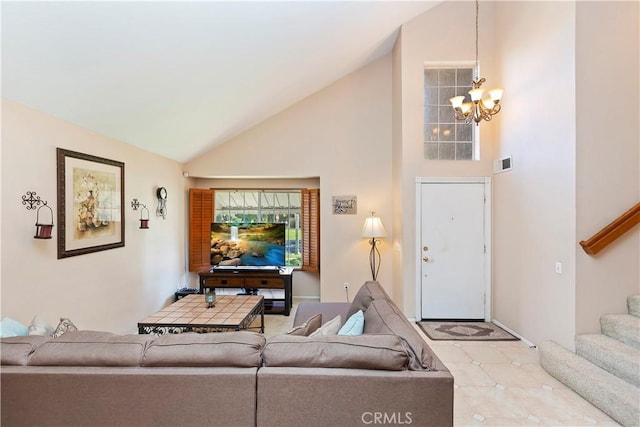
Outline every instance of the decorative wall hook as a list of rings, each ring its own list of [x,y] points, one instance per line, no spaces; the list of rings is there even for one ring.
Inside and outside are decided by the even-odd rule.
[[[140,225],[139,229],[148,229],[149,227],[149,211],[146,206],[146,205],[141,203],[136,199],[134,198],[131,203],[131,208],[132,206],[133,210],[137,210],[141,207]],[[146,210],[146,218],[144,218],[144,213]]]
[[[36,230],[34,238],[39,239],[51,239],[52,229],[54,225],[52,208],[48,206],[47,201],[43,200],[37,195],[35,191],[27,191],[25,195],[22,196],[22,204],[25,205],[27,210],[35,210],[37,205],[36,217]],[[50,212],[50,223],[40,223],[39,216],[40,210],[45,206]]]
[[[33,210],[42,203],[46,204],[47,203],[42,200],[41,200],[40,196],[37,196],[35,191],[28,191],[25,193],[27,194],[22,196],[22,204],[25,205],[29,205],[25,207],[28,210]]]

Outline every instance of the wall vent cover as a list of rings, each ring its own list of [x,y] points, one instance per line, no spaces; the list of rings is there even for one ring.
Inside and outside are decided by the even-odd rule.
[[[513,166],[512,160],[512,156],[510,154],[509,156],[496,160],[493,163],[493,170],[494,174],[505,172],[511,170]]]

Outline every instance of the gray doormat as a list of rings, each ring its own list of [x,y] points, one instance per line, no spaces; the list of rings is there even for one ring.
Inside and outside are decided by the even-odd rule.
[[[425,333],[431,340],[456,340],[479,341],[488,341],[519,340],[503,329],[492,323],[486,322],[444,321],[420,321],[416,323]]]

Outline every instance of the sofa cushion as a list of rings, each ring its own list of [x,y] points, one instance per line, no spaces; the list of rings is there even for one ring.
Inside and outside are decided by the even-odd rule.
[[[2,365],[13,365],[26,366],[31,355],[39,346],[51,339],[50,337],[44,336],[15,336],[17,337],[4,338],[0,340],[0,360]]]
[[[263,353],[263,362],[265,367],[308,367],[389,370],[398,371],[407,369],[408,357],[407,352],[400,339],[394,335],[373,335],[348,336],[326,335],[311,337],[305,337],[289,335],[281,335],[273,337],[266,344]]]
[[[302,324],[293,328],[287,333],[291,335],[295,335],[308,336],[315,331],[321,326],[322,322],[322,314],[317,314],[312,316],[308,319]]]
[[[396,335],[406,341],[411,350],[409,353],[409,369],[414,370],[429,370],[433,369],[433,358],[431,350],[412,325],[393,303],[384,299],[372,301],[365,313],[365,334],[375,333],[390,334]]]
[[[390,299],[380,284],[376,281],[366,281],[360,288],[356,294],[347,313],[347,319],[349,318],[359,310],[366,311],[372,301],[379,299]]]
[[[265,343],[264,336],[254,332],[241,331],[237,332],[207,333],[206,334],[186,333],[165,335],[156,339],[148,346],[143,357],[142,366],[189,367],[259,367],[261,363],[261,352]]]
[[[336,335],[338,332],[342,324],[342,318],[339,314],[332,319],[326,323],[309,335],[311,337],[315,336],[330,335]]]
[[[338,332],[338,335],[347,335],[349,336],[362,335],[364,330],[364,315],[362,311],[363,310],[359,310],[347,320]]]
[[[148,343],[154,339],[152,335],[118,335],[107,332],[89,331],[71,331],[58,338],[52,339],[42,344],[34,353],[29,360],[29,365],[50,366],[139,366]]]

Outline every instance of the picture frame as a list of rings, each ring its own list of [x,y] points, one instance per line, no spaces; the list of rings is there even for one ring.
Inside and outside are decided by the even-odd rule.
[[[340,196],[332,196],[332,210],[333,214],[338,215],[353,215],[357,214],[357,195],[344,195]]]
[[[125,166],[123,162],[108,159],[69,150],[56,148],[57,162],[58,245],[57,258],[59,259],[122,247],[125,245],[125,213],[124,204]]]

